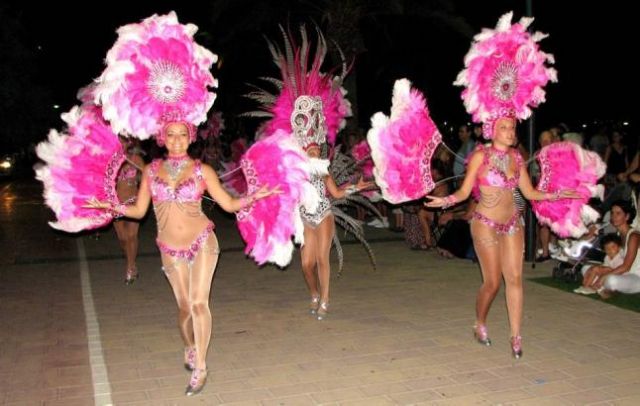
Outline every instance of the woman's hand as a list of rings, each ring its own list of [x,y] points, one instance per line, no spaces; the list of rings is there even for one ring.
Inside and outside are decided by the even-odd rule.
[[[611,271],[611,269],[607,267],[597,265],[590,268],[586,273],[584,278],[585,282],[585,286],[588,286],[597,289],[601,287],[603,283],[604,279]]]
[[[101,201],[94,197],[89,198],[82,207],[84,208],[103,209],[111,209],[112,207],[111,203]]]
[[[432,208],[437,208],[444,207],[447,203],[447,201],[442,197],[428,195],[424,198],[431,200],[424,203],[424,206]]]
[[[576,190],[572,189],[565,189],[560,191],[560,198],[578,199],[582,197]]]
[[[281,194],[282,190],[280,189],[280,185],[274,186],[276,187],[269,189],[268,185],[264,185],[257,191],[252,195],[253,200],[256,201],[270,196],[273,195]]]
[[[375,184],[374,182],[370,181],[364,181],[363,177],[360,177],[356,185],[355,185],[357,193],[358,192],[368,189],[374,186]]]

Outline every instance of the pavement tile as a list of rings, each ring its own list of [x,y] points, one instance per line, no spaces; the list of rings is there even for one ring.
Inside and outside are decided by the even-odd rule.
[[[287,385],[270,387],[268,389],[273,395],[275,397],[287,397],[292,395],[307,394],[320,391],[320,385],[316,382],[312,383],[299,383],[291,385]]]
[[[432,390],[418,390],[409,392],[393,394],[388,395],[388,397],[398,404],[403,405],[408,405],[417,404],[421,402],[432,401],[439,399],[442,399],[439,394]]]
[[[396,403],[389,399],[385,397],[380,396],[378,397],[372,397],[363,399],[355,400],[351,400],[343,401],[339,403],[342,406],[389,406],[396,405]]]
[[[613,406],[637,406],[640,402],[640,395],[636,395],[634,396],[628,397],[621,399],[617,399],[611,402]]]
[[[396,393],[406,392],[411,390],[410,387],[403,383],[380,383],[374,385],[360,386],[359,388],[365,395],[375,397],[373,396],[387,395],[391,394]]]
[[[578,405],[583,405],[601,402],[609,401],[615,399],[615,396],[609,393],[602,390],[594,389],[584,391],[571,393],[559,396],[563,399]]]
[[[296,396],[280,397],[274,399],[260,401],[262,406],[310,406],[316,404],[312,398],[308,395],[300,395]]]
[[[531,398],[531,394],[521,389],[513,389],[511,390],[497,391],[493,391],[489,393],[482,394],[482,397],[487,400],[493,404],[503,404],[520,400]]]
[[[604,389],[605,391],[614,395],[618,398],[620,398],[640,395],[640,385],[637,380],[636,382],[610,386]],[[640,376],[636,379],[640,380]]]
[[[344,389],[329,390],[325,390],[321,392],[313,393],[311,396],[315,402],[322,403],[335,402],[351,400],[358,400],[364,398],[365,396],[362,391],[356,388],[342,388]]]
[[[259,401],[274,398],[269,391],[264,389],[252,389],[250,390],[246,390],[235,392],[222,392],[218,394],[218,395],[223,402],[227,403],[243,401]]]
[[[569,383],[565,382],[555,381],[557,382],[540,383],[542,384],[526,387],[525,390],[531,393],[536,396],[541,397],[556,395],[560,395],[568,393],[575,392],[577,388]]]

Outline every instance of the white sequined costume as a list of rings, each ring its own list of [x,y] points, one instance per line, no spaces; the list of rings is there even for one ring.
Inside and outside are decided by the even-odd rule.
[[[304,222],[308,225],[315,228],[331,213],[331,203],[326,194],[326,187],[324,179],[324,176],[315,174],[311,176],[311,183],[317,191],[321,199],[316,211],[312,213],[307,212],[304,207],[300,207],[300,213]]]

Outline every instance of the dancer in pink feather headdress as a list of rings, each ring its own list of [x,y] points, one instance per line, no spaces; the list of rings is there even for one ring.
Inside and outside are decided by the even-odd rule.
[[[350,114],[350,105],[344,96],[346,92],[341,87],[342,80],[346,74],[344,63],[341,77],[321,72],[321,68],[327,51],[327,45],[321,32],[317,29],[317,41],[313,52],[304,27],[299,28],[301,41],[298,45],[291,36],[280,26],[284,41],[284,52],[275,44],[269,41],[269,47],[282,79],[269,79],[268,83],[278,83],[279,91],[277,96],[259,88],[248,96],[262,104],[262,111],[250,113],[246,115],[270,118],[264,130],[269,137],[281,131],[291,135],[306,152],[316,169],[310,180],[320,198],[319,204],[311,210],[302,206],[299,211],[304,225],[303,242],[301,250],[303,275],[311,296],[310,311],[319,321],[325,318],[329,309],[330,252],[335,232],[335,219],[327,193],[337,200],[366,188],[372,185],[360,179],[359,183],[339,188],[327,171],[329,161],[321,159],[321,148],[327,143],[333,145],[338,131],[343,127],[345,117]]]
[[[140,154],[140,150],[136,147],[138,140],[127,137],[119,137],[123,145],[126,158],[118,173],[116,185],[116,192],[118,196],[118,200],[124,204],[130,204],[134,203],[137,195],[141,176],[140,171],[144,166],[144,162]],[[127,263],[125,275],[125,284],[129,285],[135,282],[138,276],[138,272],[136,264],[136,259],[138,248],[138,238],[139,222],[122,217],[116,219],[113,224],[115,230],[119,241],[125,255]]]
[[[130,218],[142,218],[152,202],[158,225],[157,245],[160,249],[164,272],[172,287],[179,310],[179,327],[185,346],[185,367],[193,372],[185,394],[194,395],[202,390],[207,378],[206,359],[211,333],[211,314],[209,308],[209,297],[212,280],[218,259],[219,251],[213,223],[202,213],[201,200],[206,191],[225,211],[236,212],[251,205],[256,201],[280,192],[277,188],[271,189],[266,185],[255,190],[253,194],[242,198],[233,198],[224,190],[214,170],[209,166],[187,156],[187,148],[196,138],[195,126],[204,121],[215,96],[208,88],[216,83],[209,71],[217,56],[194,42],[195,25],[180,25],[174,12],[162,16],[155,15],[137,24],[131,24],[118,29],[119,37],[107,56],[107,66],[94,90],[95,100],[102,103],[104,117],[108,119],[114,131],[128,133],[143,139],[153,135],[158,144],[167,148],[167,158],[155,160],[144,169],[139,190],[135,203],[128,205],[99,200],[95,197],[87,201],[87,207],[108,210]]]
[[[479,201],[471,222],[471,233],[482,271],[483,282],[477,297],[474,336],[483,345],[491,345],[486,326],[487,315],[501,283],[501,277],[505,278],[507,303],[511,332],[511,350],[515,359],[522,356],[521,328],[523,300],[522,277],[524,242],[524,225],[514,200],[514,192],[518,187],[526,199],[533,200],[562,200],[580,196],[572,189],[557,189],[553,193],[539,191],[533,188],[523,160],[518,151],[512,147],[516,142],[515,121],[529,118],[532,108],[544,101],[544,87],[548,81],[556,81],[556,71],[545,64],[553,62],[552,56],[540,51],[537,42],[545,36],[538,32],[531,34],[526,31],[532,18],[523,18],[517,23],[511,24],[512,12],[501,17],[494,30],[486,29],[476,36],[470,50],[465,58],[465,69],[459,74],[455,84],[466,87],[462,94],[465,106],[475,122],[483,122],[483,135],[492,142],[487,146],[480,146],[470,156],[464,180],[459,190],[445,198],[429,196],[428,207],[448,207],[467,199],[474,188],[479,191]]]

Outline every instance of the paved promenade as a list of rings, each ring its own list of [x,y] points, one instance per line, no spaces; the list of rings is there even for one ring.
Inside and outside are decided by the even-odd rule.
[[[124,265],[113,230],[77,238],[55,233],[41,220],[3,244],[3,265],[0,271],[0,405],[90,405],[94,404],[137,405],[415,405],[490,405],[636,405],[640,404],[640,315],[576,295],[572,295],[525,280],[524,358],[516,362],[510,356],[505,299],[501,292],[490,313],[489,328],[494,344],[490,349],[476,344],[471,338],[475,295],[481,279],[476,265],[466,261],[442,259],[432,252],[409,251],[397,233],[368,229],[378,261],[378,271],[371,271],[364,250],[358,245],[345,245],[345,270],[341,279],[332,278],[330,318],[319,323],[306,313],[307,297],[297,256],[285,272],[269,266],[259,269],[242,253],[242,245],[231,221],[218,217],[218,233],[223,251],[213,285],[214,339],[208,358],[210,377],[203,394],[187,399],[183,394],[189,376],[182,366],[182,345],[176,325],[176,308],[153,242],[155,226],[152,218],[142,228],[139,282],[127,288],[122,282]],[[525,278],[550,274],[550,263],[526,269]],[[45,208],[33,212],[46,217]]]

